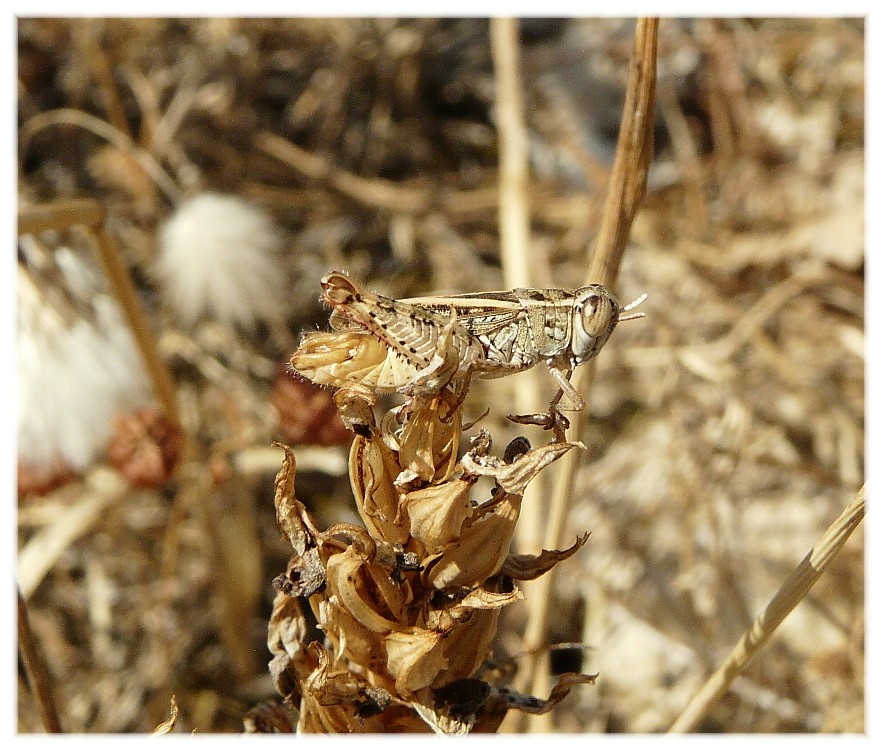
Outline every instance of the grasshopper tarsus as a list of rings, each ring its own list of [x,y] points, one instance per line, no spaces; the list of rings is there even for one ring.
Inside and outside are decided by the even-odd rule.
[[[554,432],[554,442],[565,442],[566,439],[565,432],[570,426],[570,421],[556,406],[552,405],[547,412],[540,414],[514,415],[508,415],[507,419],[519,424],[539,426],[545,430]]]

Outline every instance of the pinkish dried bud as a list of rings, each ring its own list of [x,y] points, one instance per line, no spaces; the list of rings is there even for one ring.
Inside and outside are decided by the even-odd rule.
[[[175,425],[160,413],[152,409],[142,409],[137,411],[119,415],[114,421],[114,432],[108,448],[108,459],[134,486],[144,488],[161,486],[171,479],[183,446],[183,435]]]
[[[336,445],[347,444],[351,439],[351,435],[346,429],[338,414],[330,392],[292,375],[281,365],[277,370],[271,395],[271,401],[279,413],[279,433],[284,440],[292,444],[327,445]]]

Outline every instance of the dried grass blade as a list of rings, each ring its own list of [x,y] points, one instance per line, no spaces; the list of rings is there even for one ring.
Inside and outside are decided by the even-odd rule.
[[[865,484],[857,493],[853,500],[829,527],[821,538],[781,586],[763,611],[754,621],[751,627],[741,638],[723,662],[689,703],[667,732],[671,733],[683,733],[692,731],[726,692],[734,679],[739,676],[756,653],[765,645],[781,623],[810,590],[841,549],[865,515]]]
[[[51,680],[49,672],[37,648],[31,628],[26,604],[19,588],[17,592],[18,610],[18,635],[19,651],[28,680],[35,697],[44,727],[48,733],[62,733],[63,731],[59,718],[51,685]]]
[[[17,564],[18,579],[22,596],[26,599],[31,596],[49,571],[74,540],[88,531],[101,520],[109,506],[122,499],[129,490],[128,484],[114,471],[99,468],[89,476],[87,494],[57,516],[54,522],[31,539],[19,552]]]

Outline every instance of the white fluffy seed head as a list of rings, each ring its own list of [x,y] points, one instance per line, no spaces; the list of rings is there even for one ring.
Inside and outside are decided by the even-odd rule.
[[[280,257],[281,233],[266,214],[255,206],[237,197],[203,193],[184,202],[161,229],[159,254],[156,267],[166,300],[185,324],[191,324],[203,316],[229,324],[237,323],[249,329],[258,320],[276,320],[284,316],[286,307],[286,281]]]
[[[81,472],[106,448],[112,429],[112,419],[115,414],[147,404],[152,399],[149,382],[140,356],[115,300],[101,289],[101,276],[65,247],[55,252],[58,266],[73,297],[91,307],[89,318],[81,316],[81,311],[67,310],[64,316],[25,272],[19,268],[17,377],[18,383],[18,459],[36,469],[60,462]]]

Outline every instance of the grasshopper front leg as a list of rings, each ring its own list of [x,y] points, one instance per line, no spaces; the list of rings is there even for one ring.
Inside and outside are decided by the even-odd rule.
[[[560,388],[550,403],[547,412],[543,414],[517,415],[509,415],[508,419],[517,423],[540,426],[547,430],[553,430],[555,437],[555,442],[565,442],[565,432],[570,425],[569,419],[560,410],[559,403],[564,395],[569,399],[573,411],[582,411],[586,403],[569,381],[573,368],[569,366],[565,368],[565,373],[555,362],[551,361],[546,365]]]

